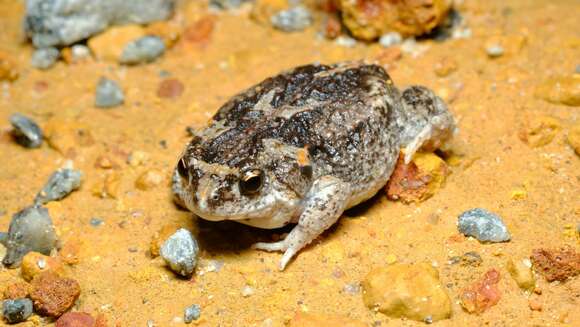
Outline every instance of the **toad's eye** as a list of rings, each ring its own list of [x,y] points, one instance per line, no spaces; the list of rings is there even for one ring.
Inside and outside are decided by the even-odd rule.
[[[188,169],[187,165],[184,158],[181,158],[178,163],[177,168],[178,173],[181,177],[186,178],[189,176]]]
[[[262,187],[264,182],[264,175],[262,171],[258,169],[247,170],[243,175],[239,183],[240,188],[240,192],[245,195],[249,195],[257,193]]]

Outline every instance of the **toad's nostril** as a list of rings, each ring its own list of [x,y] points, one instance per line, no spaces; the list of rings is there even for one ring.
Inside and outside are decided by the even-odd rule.
[[[187,165],[184,158],[181,158],[178,163],[177,168],[178,173],[181,177],[186,178],[187,178],[189,174]]]

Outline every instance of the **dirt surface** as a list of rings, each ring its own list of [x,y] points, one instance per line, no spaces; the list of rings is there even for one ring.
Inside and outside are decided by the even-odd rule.
[[[20,1],[0,1],[0,49],[15,62],[20,76],[15,82],[2,84],[0,95],[0,230],[6,230],[13,214],[30,204],[51,173],[69,160],[84,173],[83,186],[66,199],[46,205],[64,244],[80,243],[77,263],[66,269],[83,289],[75,310],[105,315],[112,326],[144,326],[151,320],[158,326],[182,325],[183,309],[194,303],[201,305],[201,318],[195,323],[206,326],[282,326],[298,311],[347,316],[377,326],[424,325],[371,312],[363,303],[360,293],[344,291],[345,285],[360,282],[373,266],[387,265],[387,257],[404,263],[433,262],[453,302],[453,317],[436,323],[443,326],[580,325],[580,277],[561,283],[548,283],[538,275],[539,294],[525,295],[506,271],[507,260],[529,258],[533,249],[571,246],[578,251],[579,244],[575,230],[580,218],[580,159],[566,141],[566,135],[580,120],[580,107],[552,104],[533,95],[537,85],[549,77],[573,74],[580,61],[580,4],[577,0],[543,1],[465,1],[459,7],[473,33],[470,38],[420,42],[429,48],[416,57],[405,53],[387,68],[396,85],[422,84],[433,89],[449,102],[460,130],[452,145],[451,173],[442,189],[425,202],[407,205],[387,200],[385,192],[345,215],[336,226],[299,255],[283,273],[276,270],[281,254],[250,250],[250,243],[277,237],[285,231],[263,231],[231,223],[205,223],[178,209],[171,200],[169,176],[188,138],[186,126],[201,127],[228,97],[286,68],[317,61],[325,63],[381,57],[386,50],[377,44],[360,43],[349,49],[318,36],[319,23],[303,32],[285,33],[254,23],[247,11],[214,13],[214,29],[203,42],[180,41],[155,63],[133,67],[92,60],[75,64],[60,62],[50,70],[40,72],[29,65],[32,47],[22,41],[21,20],[24,10]],[[188,228],[197,235],[202,250],[200,267],[192,280],[178,279],[159,258],[151,259],[148,245],[157,231],[168,223]],[[62,153],[45,144],[39,149],[24,149],[11,139],[8,116],[16,111],[32,117],[44,128],[50,123],[71,137],[70,147]],[[484,244],[457,235],[457,215],[477,206],[500,214],[513,237],[509,243]],[[502,295],[499,303],[480,315],[466,313],[458,303],[459,292],[493,267],[504,276],[497,285]],[[521,133],[528,120],[549,115],[560,123],[551,142],[535,148],[522,141]],[[94,88],[101,75],[118,81],[125,90],[125,105],[107,110],[94,108]],[[165,177],[160,185],[142,191],[134,185],[139,175],[156,168]],[[172,98],[159,98],[157,89],[164,78],[174,78],[183,84],[183,92]],[[202,4],[179,9],[179,15],[188,26],[209,14]],[[449,264],[449,258],[475,250],[483,259],[479,266]],[[489,58],[484,48],[493,37],[505,41],[505,52],[500,58]],[[0,270],[0,289],[21,280],[19,268]],[[116,198],[99,196],[103,182],[118,181]],[[145,151],[149,156],[142,165],[129,165],[126,158],[135,151]],[[457,65],[455,71],[439,74],[442,65],[451,61]],[[530,297],[541,304],[541,311],[532,311],[527,303]],[[207,272],[214,259],[224,264],[218,272]],[[90,224],[92,217],[105,221],[97,228]],[[83,136],[73,131],[81,125]],[[253,294],[241,292],[251,286]]]

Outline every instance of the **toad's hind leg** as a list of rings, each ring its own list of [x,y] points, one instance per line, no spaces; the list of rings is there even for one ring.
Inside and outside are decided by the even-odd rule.
[[[270,251],[285,251],[280,263],[280,270],[284,270],[289,261],[295,256],[297,252],[313,241],[319,235],[335,223],[344,211],[347,204],[350,193],[350,189],[349,185],[336,177],[328,176],[324,176],[314,182],[304,201],[304,208],[299,218],[298,223],[284,240],[273,243],[258,243],[254,244],[254,248]]]

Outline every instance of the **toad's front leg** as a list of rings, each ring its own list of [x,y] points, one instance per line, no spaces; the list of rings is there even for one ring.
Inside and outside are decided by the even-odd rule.
[[[280,270],[284,270],[289,261],[294,257],[296,253],[307,245],[323,232],[335,223],[344,211],[347,204],[350,193],[350,185],[335,177],[329,176],[324,176],[315,181],[303,201],[303,210],[299,218],[298,223],[284,240],[273,243],[258,243],[254,244],[254,248],[270,251],[285,251],[280,263]]]

